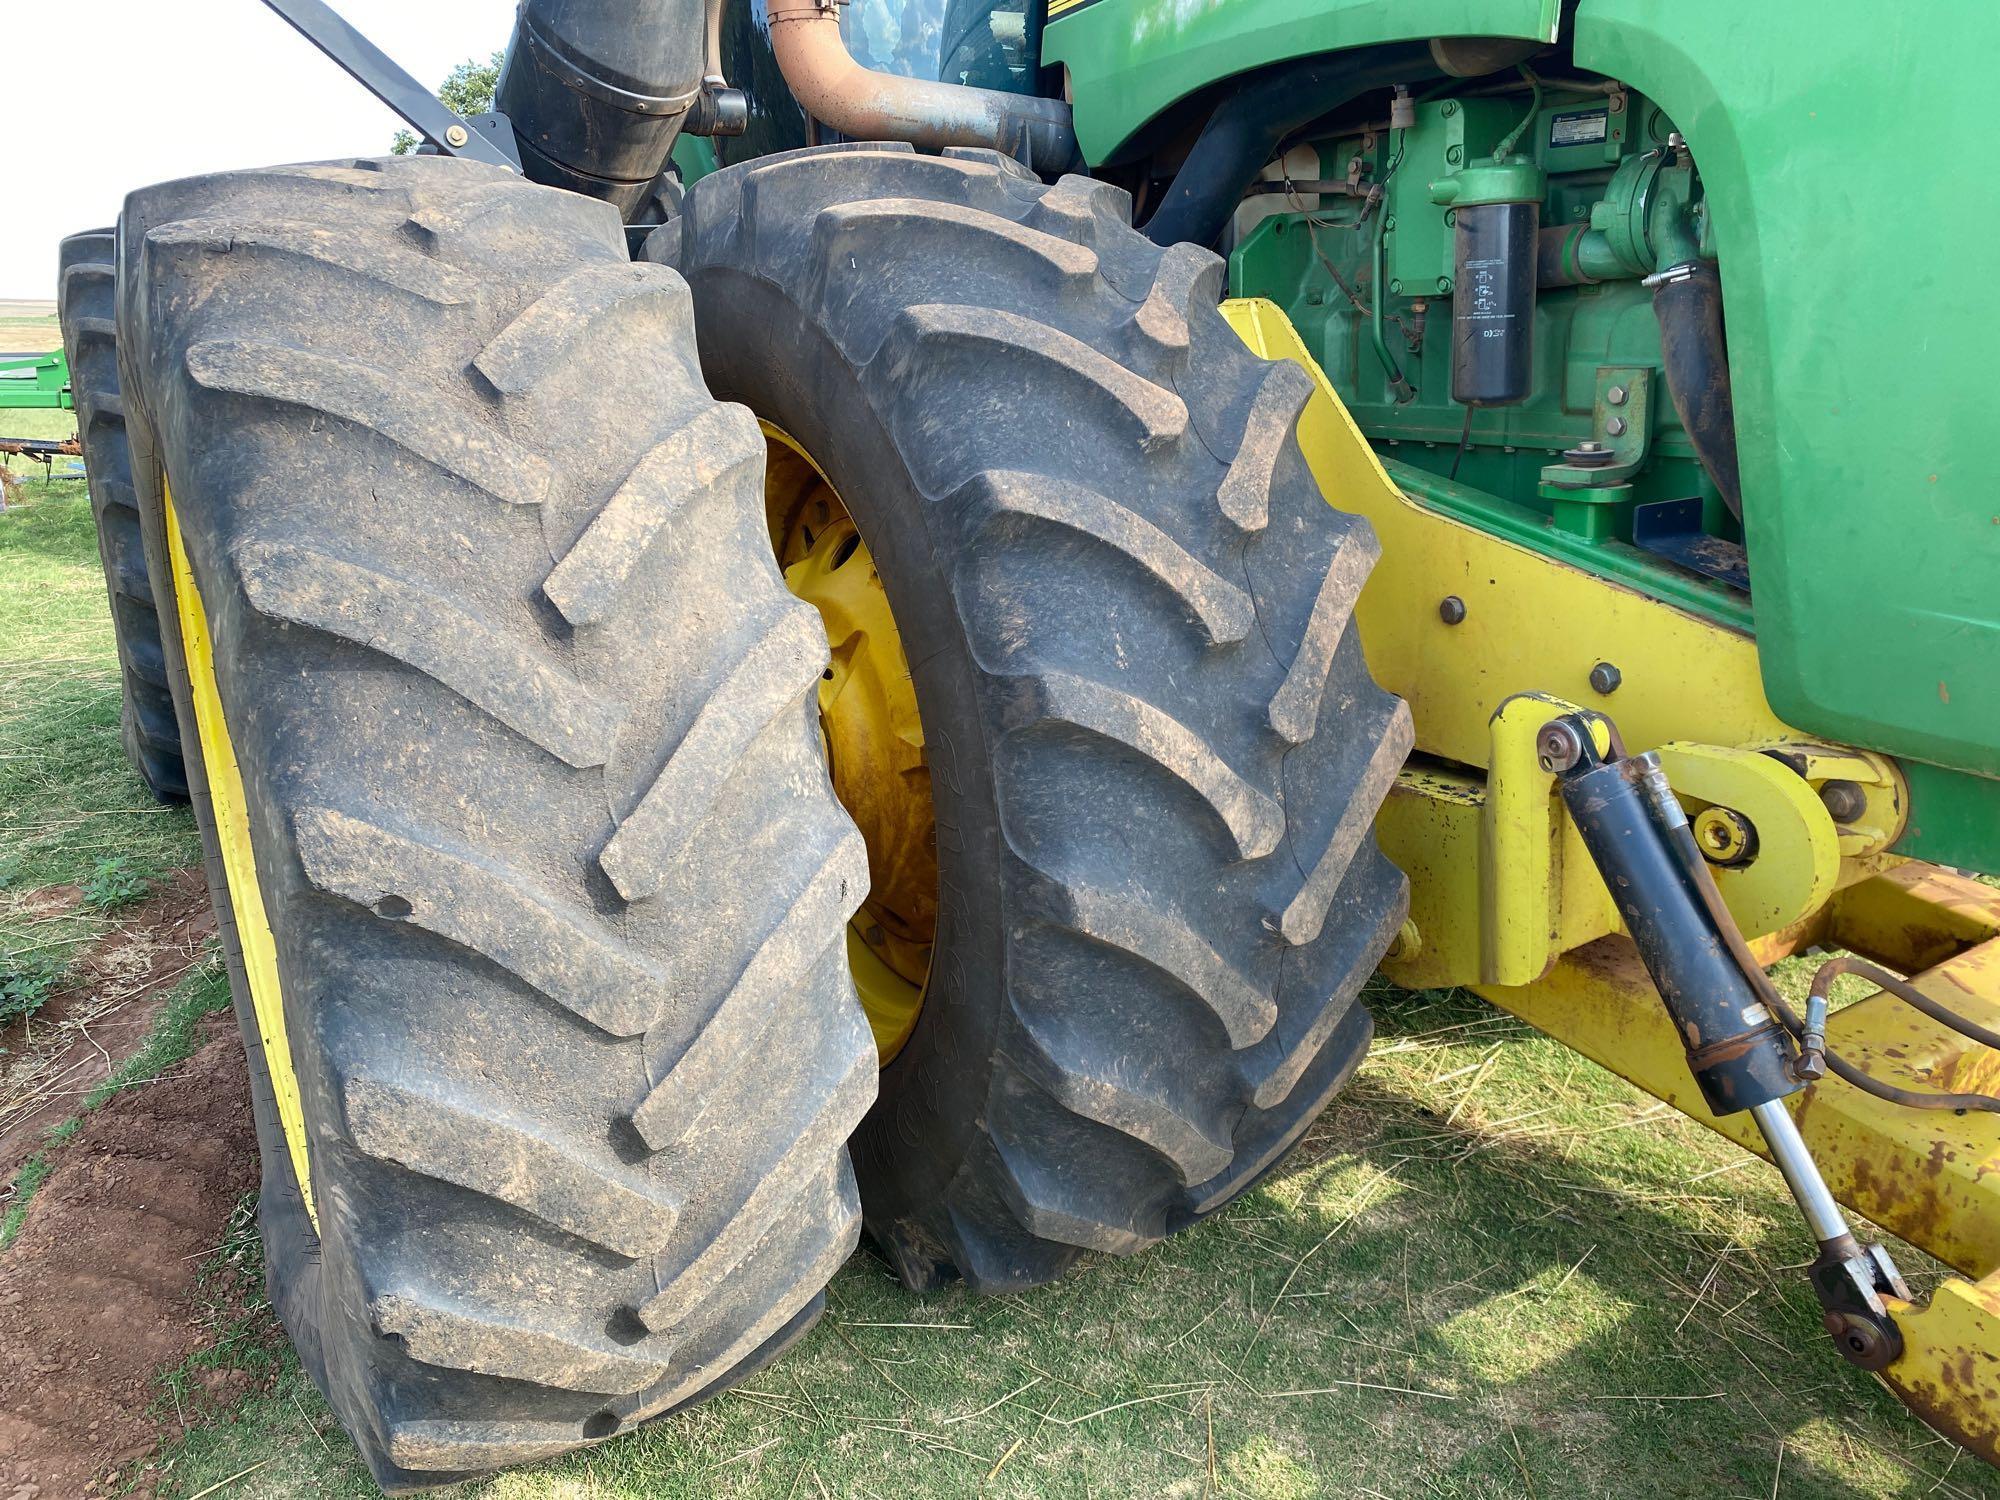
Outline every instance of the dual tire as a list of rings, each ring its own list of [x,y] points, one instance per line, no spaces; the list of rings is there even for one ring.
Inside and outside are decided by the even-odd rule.
[[[1370,1027],[1354,996],[1403,917],[1404,888],[1368,828],[1409,743],[1408,712],[1370,683],[1348,620],[1374,541],[1320,497],[1290,432],[1310,389],[1297,371],[1253,358],[1219,317],[1220,262],[1137,236],[1118,192],[1080,177],[1045,186],[995,154],[860,146],[768,157],[703,179],[634,265],[610,209],[469,163],[421,156],[231,174],[150,188],[129,199],[116,243],[119,341],[134,503],[256,1093],[273,1298],[305,1361],[385,1487],[415,1488],[610,1436],[742,1379],[806,1327],[862,1223],[909,1284],[1022,1288],[1056,1277],[1085,1248],[1127,1254],[1222,1206],[1275,1163],[1360,1060]],[[828,650],[813,610],[784,592],[765,525],[759,420],[797,438],[844,498],[879,570],[916,680],[938,832],[939,926],[916,1030],[880,1077],[843,937],[867,889],[867,852],[828,784],[811,705]]]
[[[1126,194],[1083,176],[1047,185],[999,153],[860,144],[768,156],[701,179],[642,253],[677,269],[693,287],[702,366],[711,387],[801,442],[845,501],[879,572],[912,670],[930,763],[940,871],[937,934],[921,1016],[853,1145],[871,1236],[913,1288],[956,1276],[985,1291],[1051,1281],[1084,1250],[1130,1255],[1241,1194],[1293,1144],[1365,1054],[1371,1023],[1355,997],[1406,914],[1406,882],[1377,850],[1370,826],[1412,742],[1408,709],[1370,681],[1350,613],[1377,549],[1368,527],[1322,498],[1292,435],[1312,382],[1298,367],[1255,358],[1221,318],[1222,261],[1196,246],[1156,247],[1130,228]]]

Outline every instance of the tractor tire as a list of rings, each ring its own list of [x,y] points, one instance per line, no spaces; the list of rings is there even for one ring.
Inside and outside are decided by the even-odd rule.
[[[865,849],[827,781],[810,702],[828,653],[815,613],[785,592],[762,528],[761,439],[749,413],[711,399],[698,372],[686,285],[666,269],[631,262],[613,209],[473,162],[412,156],[233,173],[151,187],[129,198],[120,230],[120,327],[142,517],[164,604],[167,654],[256,1099],[271,1296],[305,1364],[385,1489],[416,1489],[600,1440],[716,1391],[753,1370],[809,1325],[861,1226],[846,1142],[876,1091],[875,1058],[840,936],[866,889]]]
[[[1129,227],[1125,193],[1081,176],[1047,186],[993,152],[857,144],[776,155],[702,178],[645,253],[679,269],[693,288],[703,368],[712,386],[793,437],[820,465],[869,547],[910,662],[930,765],[939,865],[937,930],[921,1012],[853,1146],[869,1233],[912,1287],[955,1273],[977,1289],[1021,1288],[1058,1277],[1083,1249],[1128,1255],[1222,1207],[1268,1170],[1297,1140],[1364,1055],[1373,1023],[1355,998],[1406,914],[1406,881],[1376,848],[1371,823],[1412,743],[1408,709],[1371,681],[1348,615],[1378,548],[1369,528],[1322,498],[1292,433],[1312,385],[1300,369],[1255,358],[1219,316],[1223,264],[1205,249],[1155,246]]]
[[[72,388],[89,494],[106,585],[122,689],[121,740],[127,759],[155,798],[164,803],[188,800],[187,780],[133,487],[116,352],[113,231],[106,229],[71,235],[60,244],[58,312]]]

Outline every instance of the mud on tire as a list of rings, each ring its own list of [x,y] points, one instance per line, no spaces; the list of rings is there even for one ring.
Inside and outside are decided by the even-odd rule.
[[[318,1222],[308,1216],[277,1109],[285,1069],[259,1040],[202,757],[188,763],[256,1083],[272,1296],[308,1367],[385,1487],[408,1489],[607,1437],[739,1379],[806,1326],[860,1227],[845,1141],[876,1091],[873,1051],[839,938],[866,885],[865,851],[827,783],[808,702],[827,652],[814,612],[785,593],[762,532],[760,439],[749,413],[711,400],[695,363],[687,290],[674,273],[629,261],[613,210],[467,161],[411,157],[230,174],[148,188],[128,199],[120,236],[120,319],[139,491],[155,578],[169,578],[164,474],[213,642],[214,678],[241,774],[257,877],[275,944]],[[193,728],[191,682],[176,609],[163,613],[181,724]]]
[[[1222,1206],[1293,1144],[1365,1052],[1371,1022],[1354,998],[1403,918],[1407,887],[1376,847],[1370,825],[1412,741],[1407,708],[1371,683],[1348,617],[1377,549],[1369,528],[1322,499],[1292,435],[1311,382],[1298,368],[1254,358],[1219,315],[1223,263],[1203,249],[1153,246],[1129,227],[1124,193],[1080,176],[1047,187],[995,153],[855,145],[771,156],[703,178],[644,251],[688,277],[709,382],[804,443],[846,502],[879,569],[912,667],[930,760],[940,862],[938,934],[923,1011],[854,1147],[868,1227],[913,1286],[954,1271],[978,1288],[1022,1287],[1058,1276],[1082,1248],[1128,1254]]]

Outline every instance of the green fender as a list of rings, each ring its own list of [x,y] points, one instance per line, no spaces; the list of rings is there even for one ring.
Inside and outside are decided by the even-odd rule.
[[[1772,708],[1804,732],[1902,757],[1912,785],[1913,823],[1899,850],[1948,864],[2000,869],[2000,528],[2000,448],[1989,394],[2000,319],[2000,197],[1977,168],[1945,167],[1991,135],[1994,111],[1982,91],[1965,85],[1965,60],[2000,54],[2000,7],[1973,1],[1897,8],[1869,0],[1580,0],[1573,25],[1576,63],[1626,82],[1660,104],[1682,128],[1703,173],[1722,270],[1761,670]],[[1550,37],[1560,6],[1533,0],[1086,0],[1063,9],[1059,1],[1044,38],[1044,61],[1067,67],[1080,139],[1093,163],[1113,159],[1163,110],[1234,72],[1314,52],[1441,34]]]

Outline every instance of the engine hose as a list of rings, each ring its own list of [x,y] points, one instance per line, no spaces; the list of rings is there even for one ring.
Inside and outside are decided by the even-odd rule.
[[[1713,265],[1691,261],[1648,278],[1661,337],[1662,360],[1673,407],[1703,467],[1732,515],[1741,520],[1742,506],[1732,388],[1725,347],[1719,274]]]
[[[1369,91],[1439,75],[1426,42],[1382,47],[1363,53],[1332,53],[1285,63],[1236,81],[1215,108],[1197,140],[1142,232],[1158,245],[1185,241],[1206,246],[1214,243],[1259,172],[1277,155],[1281,143],[1299,128]]]

